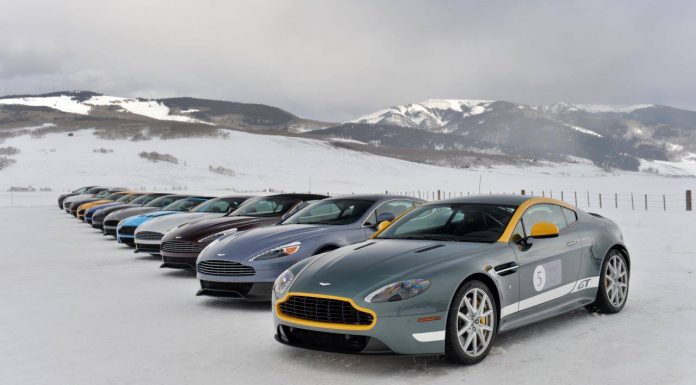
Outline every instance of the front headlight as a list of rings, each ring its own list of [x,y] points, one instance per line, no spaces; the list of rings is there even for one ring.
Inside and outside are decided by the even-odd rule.
[[[257,255],[249,259],[251,261],[262,260],[266,260],[285,256],[294,254],[299,251],[301,246],[301,242],[297,241],[274,248]]]
[[[225,236],[233,234],[237,232],[237,228],[233,228],[227,230],[216,233],[213,234],[200,239],[196,242],[202,243],[211,242]]]
[[[392,302],[411,298],[427,290],[430,285],[430,281],[422,279],[411,279],[397,282],[381,287],[364,298],[365,302],[369,303]]]
[[[280,298],[284,296],[289,290],[292,283],[294,279],[294,274],[290,270],[286,270],[278,277],[274,283],[273,288],[276,298]]]

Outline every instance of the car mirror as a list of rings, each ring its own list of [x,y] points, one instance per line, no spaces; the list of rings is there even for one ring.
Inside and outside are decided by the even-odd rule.
[[[387,228],[391,223],[391,221],[381,221],[376,227],[376,231],[379,232],[380,232]]]
[[[556,237],[559,235],[559,231],[558,227],[554,224],[549,222],[539,222],[532,226],[530,237],[539,239]]]

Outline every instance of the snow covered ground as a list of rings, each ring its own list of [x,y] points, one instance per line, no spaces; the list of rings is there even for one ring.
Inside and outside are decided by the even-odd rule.
[[[57,193],[88,184],[118,185],[147,190],[171,190],[175,187],[186,187],[189,192],[221,191],[225,189],[254,190],[274,189],[290,192],[309,191],[323,193],[407,192],[440,190],[459,193],[475,193],[479,192],[518,193],[522,190],[560,194],[560,190],[612,194],[676,194],[678,201],[683,203],[684,189],[696,187],[696,178],[662,178],[648,173],[608,172],[586,163],[527,167],[505,166],[490,168],[453,169],[410,162],[335,147],[327,141],[229,131],[227,138],[194,138],[138,141],[122,140],[103,140],[94,136],[92,130],[80,130],[69,136],[64,133],[48,134],[39,138],[26,135],[6,139],[0,147],[13,146],[21,151],[12,157],[16,163],[0,171],[0,191],[6,191],[13,186],[50,187]],[[137,156],[142,151],[170,154],[178,159],[178,164],[148,161]],[[211,166],[228,169],[235,175],[223,175],[209,171]],[[113,152],[93,152],[102,148]],[[696,165],[690,170],[696,174]],[[0,200],[0,206],[9,204]]]
[[[628,304],[620,314],[609,316],[592,315],[582,310],[501,335],[488,358],[475,367],[455,367],[435,357],[366,357],[316,352],[287,347],[274,342],[270,306],[196,297],[197,282],[191,273],[158,269],[158,259],[135,254],[62,212],[51,202],[50,206],[0,207],[0,241],[4,265],[0,272],[0,382],[7,384],[181,384],[204,383],[262,384],[344,384],[453,383],[562,384],[693,384],[696,372],[696,266],[694,234],[696,230],[696,212],[639,212],[608,210],[604,213],[621,224],[632,256],[633,266]]]

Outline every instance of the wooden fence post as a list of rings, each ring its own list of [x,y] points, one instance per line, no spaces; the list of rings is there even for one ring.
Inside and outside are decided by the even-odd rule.
[[[692,192],[691,190],[687,190],[686,193],[686,211],[692,211]]]
[[[663,197],[663,208],[665,212],[666,210],[666,199],[665,195],[661,196]]]
[[[644,194],[645,209],[647,212],[648,208],[648,203],[647,194]]]
[[[546,191],[542,190],[542,197],[545,197],[545,192]]]
[[[588,190],[587,192],[587,206],[589,209],[590,205],[590,194]]]
[[[601,210],[602,206],[602,194],[600,193],[598,193],[599,203],[599,207]]]
[[[634,196],[632,192],[631,193],[631,204],[632,210],[635,210],[634,200]]]
[[[574,194],[574,203],[576,207],[578,206],[577,191],[575,191]]]
[[[441,192],[438,188],[437,193],[437,200],[441,200]]]
[[[562,189],[561,192],[561,200],[564,200],[564,194]]]
[[[525,195],[525,191],[523,188],[521,191],[521,195]]]
[[[618,208],[618,195],[619,194],[615,193],[615,208]]]

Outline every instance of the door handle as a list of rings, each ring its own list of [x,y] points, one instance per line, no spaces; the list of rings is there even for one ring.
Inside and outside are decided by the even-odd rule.
[[[566,246],[572,246],[578,243],[577,242],[576,240],[572,240],[570,242],[569,240],[566,244],[568,245]]]

